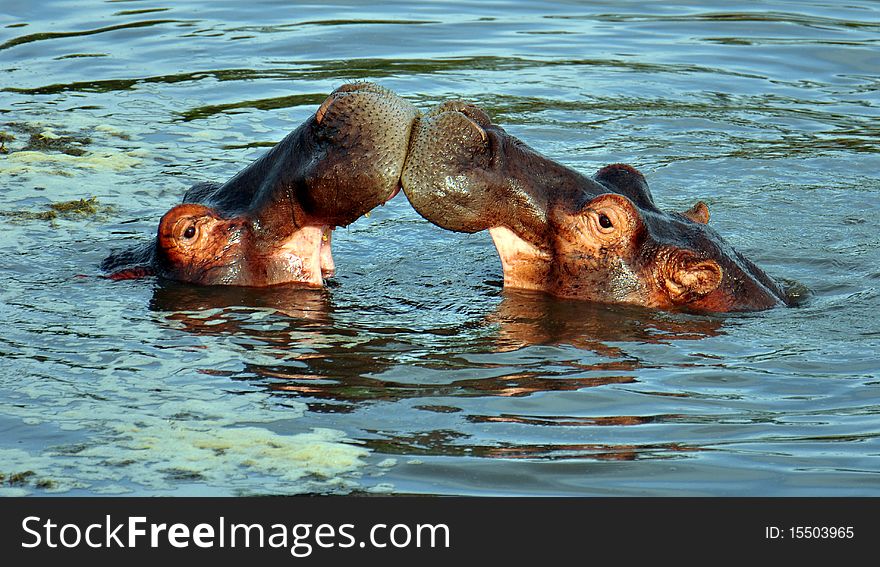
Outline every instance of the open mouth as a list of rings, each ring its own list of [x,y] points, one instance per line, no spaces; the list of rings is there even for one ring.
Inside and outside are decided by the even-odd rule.
[[[323,285],[324,279],[333,276],[335,271],[335,266],[332,256],[332,231],[334,227],[327,225],[316,226],[312,225],[300,228],[285,241],[272,254],[272,262],[277,272],[269,283],[296,283],[319,287]]]
[[[550,253],[540,249],[525,240],[507,227],[500,226],[490,228],[489,232],[497,251],[501,264],[505,287],[512,288],[536,290],[544,290],[551,268],[552,257]]]
[[[399,191],[400,192],[402,188],[401,182],[400,184],[399,180],[397,184],[391,193],[385,200],[382,204],[384,204],[383,205],[391,200],[398,195]]]
[[[320,268],[322,277],[324,279],[331,277],[335,274],[335,264],[332,255],[332,235],[333,227],[327,226],[321,227],[321,237],[319,247]]]

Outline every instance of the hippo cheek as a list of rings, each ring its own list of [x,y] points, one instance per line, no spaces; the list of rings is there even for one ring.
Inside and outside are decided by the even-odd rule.
[[[334,269],[332,257],[330,253],[330,228],[325,226],[307,226],[297,231],[277,248],[273,250],[264,262],[267,271],[266,280],[267,285],[283,283],[296,283],[314,287],[319,287],[323,285],[323,278],[332,275]]]
[[[297,197],[311,224],[342,226],[349,224],[379,205],[383,204],[398,192],[412,128],[418,113],[415,107],[388,90],[370,83],[355,83],[341,87],[332,93],[316,112],[311,124],[308,143],[302,145],[311,155],[304,168],[302,184],[297,192]]]
[[[322,277],[326,279],[335,275],[335,263],[332,254],[331,244],[332,244],[332,227],[324,227],[322,231],[320,250],[320,265]]]
[[[570,248],[566,250],[558,249],[554,252],[551,275],[547,281],[547,291],[557,296],[606,303],[643,305],[650,305],[644,279],[637,268],[631,265],[619,251],[601,250],[591,250],[585,247],[581,250]]]

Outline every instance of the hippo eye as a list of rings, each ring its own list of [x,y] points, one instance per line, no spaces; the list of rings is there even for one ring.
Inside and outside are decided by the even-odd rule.
[[[609,229],[613,227],[613,223],[607,215],[603,214],[599,214],[598,221],[600,226],[605,229]]]
[[[191,239],[195,236],[196,232],[196,229],[194,225],[189,225],[191,226],[187,227],[182,236],[186,239]]]

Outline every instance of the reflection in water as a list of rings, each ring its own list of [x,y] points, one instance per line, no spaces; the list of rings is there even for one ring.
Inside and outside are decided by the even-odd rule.
[[[611,357],[623,356],[622,349],[607,343],[620,342],[662,343],[672,340],[696,340],[720,334],[721,319],[716,316],[699,316],[671,313],[632,306],[613,306],[583,301],[562,300],[542,293],[518,291],[506,291],[497,310],[489,319],[500,324],[499,341],[503,348],[520,348],[534,344],[567,344]]]
[[[401,454],[426,456],[431,455],[460,456],[489,458],[557,460],[582,459],[628,461],[646,458],[678,458],[687,453],[693,453],[706,450],[700,447],[674,443],[650,443],[641,445],[584,443],[574,444],[527,444],[502,442],[495,445],[480,445],[455,443],[466,435],[453,431],[447,430],[422,433],[409,436],[404,435],[392,436],[381,441],[374,441],[366,443],[372,450]]]
[[[127,29],[148,27],[165,24],[176,23],[174,20],[152,20],[148,21],[141,21],[114,25],[101,28],[74,32],[51,32],[31,34],[24,35],[8,40],[0,45],[0,50],[4,50],[19,45],[32,42],[91,35]]]
[[[169,312],[164,319],[176,327],[198,334],[246,337],[252,342],[280,349],[278,356],[285,356],[283,349],[292,342],[307,343],[322,342],[320,334],[313,331],[330,323],[330,307],[326,290],[292,286],[277,286],[265,288],[238,288],[230,286],[191,286],[175,282],[162,282],[156,288],[150,304],[150,310]]]
[[[327,290],[285,285],[260,288],[254,288],[227,286],[196,286],[163,280],[155,289],[150,305],[150,310],[174,312],[171,318],[193,328],[188,330],[212,334],[221,333],[237,334],[241,330],[234,320],[218,323],[219,319],[187,318],[186,313],[195,312],[232,310],[237,309],[268,310],[304,323],[327,323],[329,319],[329,295]]]
[[[534,442],[513,438],[501,429],[488,445],[471,438],[470,429],[507,425],[562,428],[627,427],[676,421],[677,415],[533,415],[507,412],[494,414],[476,411],[487,399],[522,398],[554,392],[575,392],[598,387],[636,383],[641,361],[626,353],[625,343],[664,344],[677,340],[696,340],[721,334],[722,319],[559,299],[540,293],[504,292],[501,302],[477,327],[469,320],[448,332],[461,336],[472,335],[467,348],[450,348],[439,342],[429,352],[400,335],[364,330],[357,332],[333,311],[332,291],[283,286],[261,289],[192,286],[176,283],[158,285],[150,304],[152,310],[166,312],[165,321],[187,332],[209,336],[229,336],[244,350],[260,352],[259,362],[246,361],[242,372],[229,375],[232,379],[245,380],[271,394],[305,402],[313,414],[358,414],[379,403],[412,405],[414,410],[432,413],[437,428],[384,433],[381,424],[357,432],[372,449],[400,454],[428,454],[510,458],[585,458],[627,460],[672,451],[694,451],[677,443],[633,445]],[[530,348],[571,348],[580,354],[551,363],[543,356],[528,364]],[[420,372],[400,374],[400,354],[409,353],[408,364]],[[592,351],[596,356],[586,357],[581,351]]]

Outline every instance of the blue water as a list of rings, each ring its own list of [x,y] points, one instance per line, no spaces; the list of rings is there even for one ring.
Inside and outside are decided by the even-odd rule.
[[[356,493],[503,495],[880,495],[880,232],[880,4],[873,2],[477,2],[301,4],[282,2],[110,2],[4,0],[0,2],[0,133],[7,134],[0,162],[0,494],[225,494]],[[495,121],[542,153],[588,174],[613,161],[630,163],[644,171],[660,206],[681,211],[700,198],[709,204],[715,229],[769,273],[805,284],[813,294],[805,306],[751,314],[699,316],[558,300],[542,295],[502,291],[500,265],[488,235],[448,233],[420,219],[402,195],[333,236],[338,275],[326,290],[203,288],[144,280],[113,282],[98,277],[98,265],[107,252],[149,239],[161,215],[197,180],[225,181],[308,117],[333,88],[355,78],[389,87],[423,109],[446,99],[463,98],[484,107]],[[50,204],[95,197],[95,211],[44,218]],[[70,136],[65,147],[26,150],[32,134],[46,141]]]

